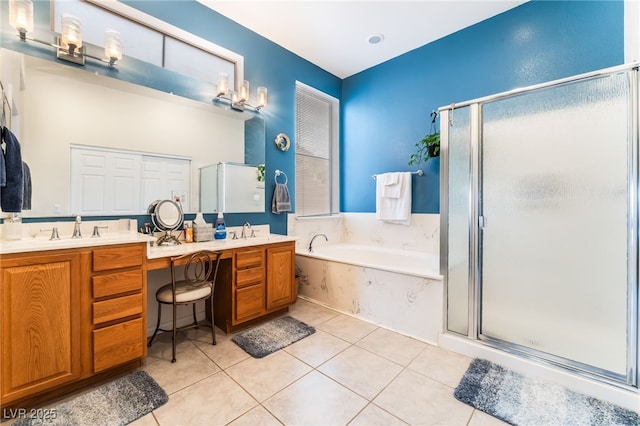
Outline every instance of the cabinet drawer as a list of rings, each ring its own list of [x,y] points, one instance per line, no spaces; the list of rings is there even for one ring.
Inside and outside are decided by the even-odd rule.
[[[264,285],[256,285],[236,290],[235,305],[235,317],[236,323],[251,319],[259,316],[264,313],[265,299]]]
[[[93,324],[96,325],[119,319],[137,315],[142,313],[142,294],[135,294],[133,295],[127,296],[96,302],[93,303]]]
[[[93,252],[93,271],[101,271],[142,265],[144,253],[144,245],[136,244],[132,244],[125,247],[121,246],[95,249]]]
[[[142,318],[137,319],[118,324],[93,331],[93,340],[94,352],[93,356],[94,372],[99,372],[126,362],[140,358],[144,356],[145,340],[143,333],[144,322]]]
[[[263,268],[259,267],[260,268],[255,268],[242,270],[238,270],[236,274],[236,287],[238,288],[245,287],[250,285],[261,284],[263,281],[264,273]]]
[[[244,269],[258,267],[262,267],[264,263],[264,250],[249,250],[245,251],[236,252],[236,269]]]
[[[97,299],[110,296],[142,290],[143,282],[143,270],[134,270],[132,271],[120,272],[106,275],[96,276],[92,278],[93,290],[93,297]]]

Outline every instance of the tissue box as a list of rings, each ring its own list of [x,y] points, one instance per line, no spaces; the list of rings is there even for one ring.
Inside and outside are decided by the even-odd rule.
[[[194,242],[212,241],[213,237],[213,224],[193,224],[193,238]]]

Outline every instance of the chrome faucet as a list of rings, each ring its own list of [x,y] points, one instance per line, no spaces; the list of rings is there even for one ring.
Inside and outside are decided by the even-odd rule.
[[[313,242],[314,241],[316,237],[320,236],[324,237],[325,241],[328,241],[328,239],[326,235],[324,234],[317,234],[313,236],[309,244],[308,248],[308,252],[311,253],[313,252],[312,246]]]
[[[251,230],[251,225],[249,222],[245,222],[243,225],[242,229],[241,238],[245,239],[246,237],[247,239],[246,229]]]
[[[50,240],[59,240],[61,239],[59,235],[58,228],[54,226],[51,231],[52,231],[51,233]]]
[[[76,216],[74,228],[72,238],[82,238],[81,230],[80,226],[81,222],[81,218],[78,214],[78,216]]]

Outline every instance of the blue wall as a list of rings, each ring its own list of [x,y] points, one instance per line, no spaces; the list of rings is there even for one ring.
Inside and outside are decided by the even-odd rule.
[[[407,161],[416,144],[429,130],[429,112],[441,106],[532,84],[623,63],[623,1],[534,1],[429,44],[344,80],[340,79],[193,0],[185,1],[124,1],[135,8],[244,56],[245,60],[245,77],[254,87],[265,86],[269,88],[269,106],[259,114],[266,120],[266,191],[269,201],[275,185],[272,178],[277,168],[288,174],[291,194],[295,189],[294,148],[285,153],[275,149],[273,142],[276,134],[284,132],[294,139],[295,85],[296,79],[341,100],[341,210],[347,212],[374,212],[375,206],[373,174],[397,170],[408,170]],[[126,57],[114,71],[88,63],[85,69],[208,102],[207,95],[213,92],[212,83],[200,82]],[[439,212],[439,159],[419,166],[427,173],[423,178],[414,177],[414,212]],[[256,223],[270,223],[274,232],[286,233],[286,215],[273,215],[268,208],[266,214],[225,215],[229,226],[240,225],[246,220]],[[51,49],[17,41],[13,29],[3,25],[1,46],[53,60]],[[49,1],[37,1],[36,8],[37,26],[46,28],[49,20]],[[6,2],[2,2],[3,24],[7,19]],[[140,216],[139,222],[150,221]]]
[[[439,107],[517,88],[621,64],[624,60],[623,1],[533,1],[429,44],[344,80],[342,94],[341,177],[341,210],[345,212],[375,212],[375,183],[370,175],[385,172],[424,169],[425,177],[413,177],[413,212],[439,213],[439,179],[440,159],[430,160],[421,165],[408,167],[407,162],[416,144],[430,129],[430,112]]]

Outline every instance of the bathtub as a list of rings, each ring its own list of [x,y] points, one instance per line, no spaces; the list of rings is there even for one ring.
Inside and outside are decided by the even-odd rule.
[[[437,256],[423,252],[350,244],[329,244],[316,246],[313,253],[296,252],[296,269],[300,279],[299,292],[300,296],[377,325],[432,344],[436,344],[443,325],[443,290],[442,277],[438,272],[439,260]]]

